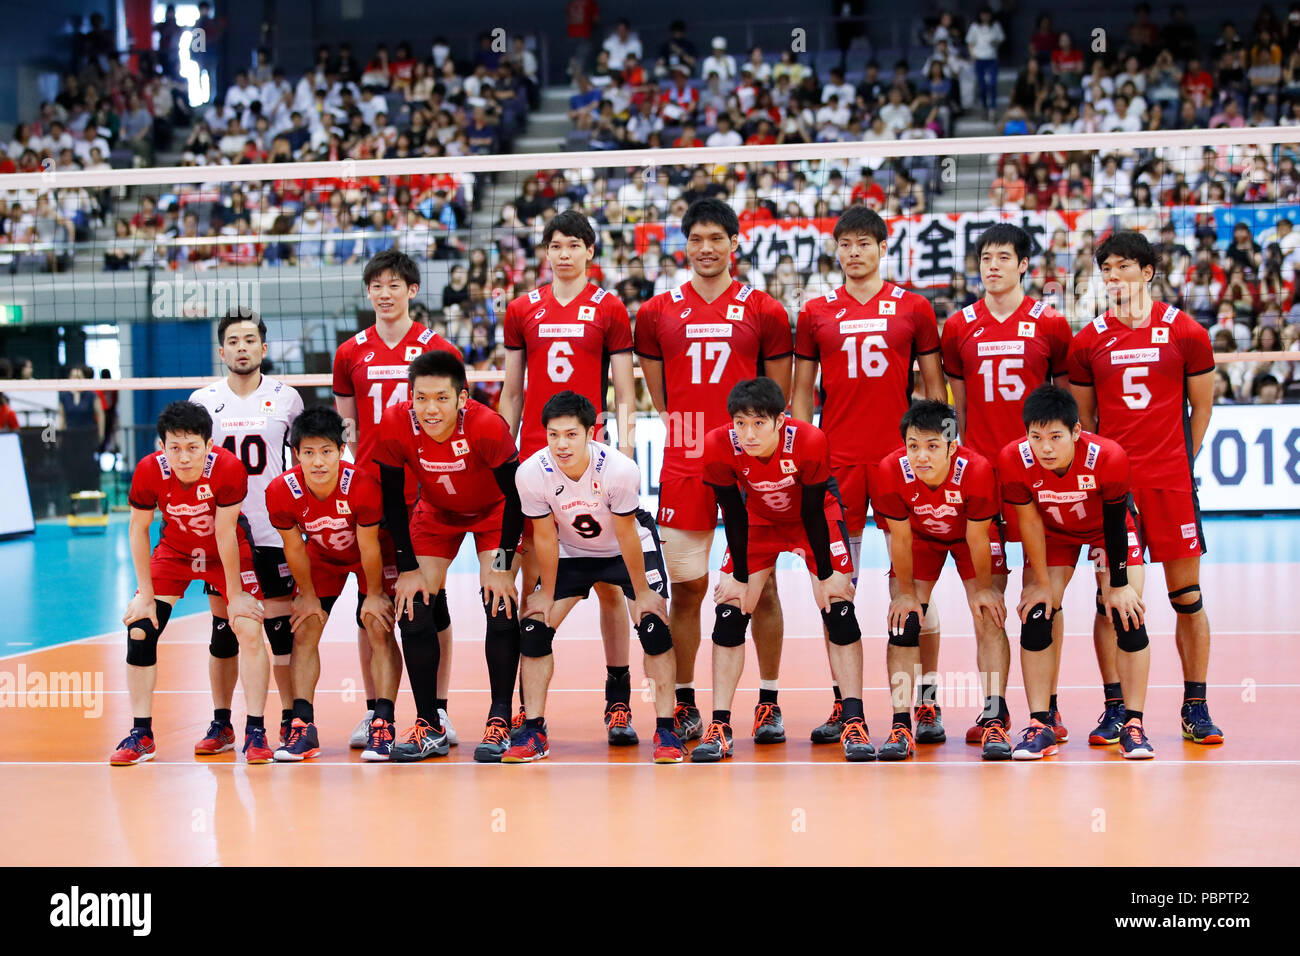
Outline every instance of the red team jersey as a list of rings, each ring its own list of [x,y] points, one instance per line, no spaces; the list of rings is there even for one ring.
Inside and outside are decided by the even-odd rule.
[[[878,461],[898,444],[898,422],[911,404],[913,362],[917,356],[937,352],[941,345],[934,311],[926,298],[885,281],[877,294],[863,304],[841,289],[810,301],[798,317],[794,352],[799,358],[820,362],[823,399],[820,426],[831,440],[831,464],[837,467]]]
[[[1027,438],[1008,443],[1000,452],[999,469],[1002,496],[1010,505],[1036,503],[1047,536],[1065,539],[1074,544],[1087,544],[1099,541],[1103,533],[1102,503],[1124,500],[1130,491],[1130,460],[1118,442],[1081,430],[1070,467],[1063,476],[1042,467],[1037,461]]]
[[[164,518],[160,542],[187,556],[200,552],[209,560],[220,565],[215,529],[217,508],[240,504],[247,495],[247,474],[239,458],[218,445],[207,454],[201,476],[194,484],[185,487],[175,475],[162,451],[144,457],[136,466],[129,493],[130,504],[136,508],[161,511]],[[244,526],[236,525],[241,552],[248,549],[248,541]]]
[[[334,491],[324,499],[319,499],[307,487],[300,465],[272,480],[266,491],[267,509],[272,525],[279,530],[290,530],[296,526],[308,535],[307,550],[311,561],[348,566],[361,564],[361,556],[356,537],[356,527],[378,525],[384,516],[380,484],[368,473],[348,464],[342,464]]]
[[[766,294],[733,279],[731,287],[711,303],[705,302],[689,283],[650,298],[638,309],[635,333],[635,352],[644,358],[663,361],[669,423],[660,476],[661,486],[665,480],[699,478],[701,466],[699,449],[708,431],[728,425],[727,398],[732,388],[740,381],[757,376],[762,362],[789,356],[793,348],[786,308]]]
[[[1071,384],[1096,388],[1098,432],[1120,444],[1132,465],[1134,488],[1192,492],[1193,480],[1185,377],[1211,372],[1215,365],[1208,333],[1195,320],[1172,305],[1154,301],[1148,325],[1131,329],[1117,320],[1110,311],[1093,320],[1075,336],[1069,354],[1069,376]]]
[[[357,404],[357,463],[377,477],[378,470],[373,461],[379,425],[385,409],[409,398],[408,368],[411,361],[423,352],[443,350],[461,357],[460,350],[434,331],[414,322],[402,340],[390,349],[379,336],[375,325],[357,333],[339,346],[335,355],[333,369],[333,391],[339,397],[355,397]],[[415,485],[412,479],[407,480],[407,501],[414,502]]]
[[[738,485],[745,494],[750,522],[761,524],[801,524],[802,486],[827,482],[830,477],[829,450],[825,434],[818,427],[787,417],[776,452],[766,462],[745,453],[731,426],[716,427],[705,436],[703,456],[703,480],[712,485],[724,486]],[[836,505],[835,499],[828,490],[826,501],[828,507]]]
[[[504,502],[504,496],[492,472],[518,455],[506,421],[490,407],[471,399],[459,414],[457,424],[446,442],[438,442],[426,434],[416,418],[412,401],[403,401],[386,410],[381,421],[373,459],[379,464],[408,468],[418,476],[421,510],[431,508],[464,516],[477,515],[492,511]]]
[[[904,446],[899,446],[880,462],[881,489],[876,505],[883,515],[894,520],[908,520],[914,536],[946,544],[965,542],[967,520],[990,520],[998,514],[997,485],[992,466],[986,458],[966,447],[959,445],[952,459],[948,475],[940,487],[932,490],[914,474]]]
[[[1006,443],[1025,436],[1022,414],[1025,395],[1056,376],[1065,374],[1072,333],[1065,317],[1042,302],[1026,296],[1017,311],[1000,322],[991,315],[983,298],[946,319],[941,340],[943,365],[946,376],[966,383],[965,445],[995,464]]]
[[[609,355],[633,350],[633,342],[627,309],[618,297],[590,283],[574,300],[563,306],[555,298],[550,284],[511,300],[506,311],[503,336],[506,349],[525,350],[527,378],[519,434],[521,458],[526,458],[547,445],[541,418],[544,403],[561,390],[571,390],[586,397],[599,412],[604,409]]]

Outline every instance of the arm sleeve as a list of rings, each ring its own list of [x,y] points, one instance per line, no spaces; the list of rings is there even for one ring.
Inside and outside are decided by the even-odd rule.
[[[378,482],[369,475],[358,470],[354,473],[353,508],[354,516],[358,525],[367,526],[377,525],[385,518],[384,514],[382,490]]]
[[[1094,384],[1094,376],[1089,362],[1086,341],[1083,336],[1079,335],[1072,340],[1067,357],[1067,370],[1070,383],[1082,386],[1090,386]]]
[[[610,354],[634,350],[630,320],[626,307],[616,295],[608,295],[604,301],[607,313],[605,347]]]
[[[1051,332],[1049,337],[1050,347],[1050,367],[1052,376],[1065,375],[1068,371],[1068,360],[1072,339],[1072,335],[1067,319],[1053,310]]]
[[[640,507],[640,490],[641,478],[640,467],[632,460],[620,455],[613,463],[614,467],[611,471],[608,492],[609,505],[612,512],[618,515],[633,515]]]
[[[967,485],[964,495],[967,519],[977,521],[996,518],[1000,510],[997,501],[997,485],[992,466],[983,458],[972,460],[966,479]]]
[[[914,310],[915,338],[917,355],[924,355],[940,351],[940,342],[937,321],[933,308],[928,299],[918,294],[913,294],[916,304]]]
[[[296,522],[291,512],[285,506],[279,488],[283,487],[283,482],[277,479],[270,483],[266,490],[266,503],[268,518],[272,526],[278,530],[288,530],[294,526]]]
[[[896,473],[898,466],[896,457],[890,454],[880,463],[878,471],[879,483],[875,497],[871,503],[873,510],[885,518],[900,521],[909,520],[910,512],[897,488]]]
[[[517,350],[526,348],[517,308],[515,302],[511,302],[507,307],[503,327],[503,343],[507,349]]]
[[[219,482],[214,481],[214,494],[216,503],[220,507],[226,507],[240,504],[246,499],[248,491],[248,475],[242,464],[236,460],[228,462],[222,470],[222,474]]]
[[[377,437],[372,455],[373,460],[378,464],[402,468],[405,456],[401,439],[403,422],[408,417],[398,406],[390,406],[384,413],[379,424]]]
[[[800,312],[797,321],[795,339],[795,353],[797,357],[817,362],[819,355],[813,326],[814,321],[806,305]]]
[[[526,518],[540,518],[553,513],[536,479],[537,466],[528,461],[521,464],[515,473],[515,482],[520,501],[521,510]]]
[[[657,306],[651,306],[652,300],[641,306],[638,310],[636,323],[634,331],[634,347],[637,354],[647,358],[662,360],[662,353],[657,332]]]
[[[131,505],[143,510],[150,510],[155,508],[157,504],[157,491],[152,482],[146,477],[149,469],[158,470],[155,457],[151,455],[141,459],[134,472],[128,496]]]
[[[1102,501],[1104,546],[1109,570],[1110,588],[1124,587],[1128,582],[1126,566],[1127,546],[1126,506],[1124,501]]]
[[[825,496],[827,484],[823,482],[818,484],[806,484],[802,486],[801,519],[816,566],[816,573],[818,580],[825,580],[830,577],[832,570],[830,550],[830,535],[825,513]]]
[[[419,565],[414,554],[410,533],[409,518],[405,498],[405,472],[403,468],[380,463],[383,509],[386,527],[394,542],[398,571],[404,572],[418,569]]]
[[[1180,315],[1179,319],[1182,326],[1182,352],[1184,359],[1184,371],[1186,376],[1195,376],[1212,371],[1215,367],[1213,352],[1207,331],[1193,320],[1182,321],[1184,316]]]
[[[748,582],[747,553],[749,522],[746,506],[738,488],[735,484],[725,486],[713,485],[715,496],[723,514],[724,529],[733,566],[733,575],[738,582]]]
[[[337,350],[333,366],[333,381],[332,386],[334,394],[344,397],[350,397],[354,395],[354,388],[351,381],[351,369],[350,352],[347,342]]]
[[[960,342],[957,332],[956,323],[961,313],[955,313],[946,320],[941,336],[941,360],[944,373],[950,378],[963,379],[963,369],[960,351]]]
[[[505,495],[505,502],[502,523],[500,549],[506,552],[506,567],[512,561],[522,533],[524,518],[521,505],[521,501],[515,479],[519,466],[518,457],[509,460],[493,469],[493,474],[499,487]]]
[[[1017,453],[1016,444],[1013,442],[1004,448],[999,457],[999,468],[1000,494],[1003,501],[1013,505],[1022,505],[1031,503],[1032,499],[1029,490],[1022,477],[1024,470]]]
[[[764,294],[767,301],[762,304],[762,358],[767,359],[781,358],[790,355],[793,350],[793,340],[788,316],[784,307],[774,299]]]

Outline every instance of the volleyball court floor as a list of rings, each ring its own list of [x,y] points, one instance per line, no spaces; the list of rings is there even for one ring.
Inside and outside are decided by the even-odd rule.
[[[536,865],[541,864],[1164,865],[1295,864],[1300,861],[1300,748],[1296,745],[1300,707],[1300,518],[1206,519],[1209,548],[1202,577],[1213,633],[1209,701],[1228,742],[1211,748],[1182,741],[1178,723],[1181,677],[1161,572],[1150,568],[1146,588],[1153,657],[1146,721],[1157,759],[1134,763],[1085,742],[1102,704],[1091,638],[1093,589],[1082,566],[1068,592],[1059,706],[1072,737],[1056,757],[1033,763],[984,763],[963,735],[978,710],[971,618],[952,566],[935,592],[943,627],[941,702],[949,740],[904,763],[845,764],[838,745],[812,745],[807,736],[830,706],[828,665],[806,573],[785,556],[778,572],[786,629],[780,696],[789,742],[756,748],[748,733],[759,682],[752,647],[733,710],[737,756],[721,765],[653,765],[649,759],[654,722],[635,638],[632,657],[634,723],[643,741],[637,748],[608,748],[601,723],[604,667],[594,599],[579,606],[560,630],[548,714],[552,756],[536,764],[476,765],[471,755],[489,703],[476,575],[467,550],[458,560],[448,587],[456,641],[449,712],[463,742],[446,758],[408,765],[362,764],[346,737],[363,712],[350,593],[341,599],[324,635],[316,712],[324,754],[304,764],[248,766],[234,753],[199,759],[191,750],[210,719],[206,601],[192,584],[160,643],[154,718],[159,755],[150,764],[113,769],[107,755],[130,727],[120,615],[134,584],[123,521],[116,517],[104,537],[74,537],[59,524],[42,524],[34,537],[0,543],[0,607],[0,789],[7,799],[0,832],[9,865]],[[873,742],[886,736],[890,710],[884,661],[885,551],[877,536],[865,544],[858,602],[866,657],[865,705]],[[708,602],[696,683],[701,710],[711,708]],[[1013,623],[1010,705],[1016,730],[1027,722]],[[399,730],[410,724],[414,709],[405,682],[398,703]],[[271,726],[280,704],[273,686],[265,709]],[[238,691],[233,708],[238,731],[245,711]]]

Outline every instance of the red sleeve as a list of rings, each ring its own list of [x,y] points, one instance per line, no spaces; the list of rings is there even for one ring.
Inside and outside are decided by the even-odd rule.
[[[638,310],[634,332],[634,346],[637,354],[647,358],[662,360],[662,353],[657,331],[658,305],[652,300],[643,304]]]
[[[892,451],[881,460],[878,472],[879,484],[872,506],[875,512],[887,518],[900,521],[909,519],[909,511],[898,488],[898,454]]]
[[[940,345],[937,321],[933,308],[928,299],[913,292],[913,319],[916,348],[918,355],[924,355],[940,351]]]
[[[1011,504],[1029,504],[1033,499],[1023,477],[1025,470],[1018,449],[1019,441],[1012,441],[1005,446],[999,454],[998,475],[1000,482],[1000,493],[1004,502]]]
[[[1124,499],[1130,491],[1130,464],[1129,459],[1123,448],[1116,443],[1110,443],[1104,447],[1105,464],[1097,470],[1100,495],[1105,503]]]
[[[351,397],[356,393],[351,378],[353,348],[354,340],[349,339],[337,348],[333,366],[333,391],[336,395],[344,397]]]
[[[1053,310],[1050,314],[1049,336],[1050,364],[1052,376],[1066,375],[1068,371],[1068,359],[1073,336],[1067,319],[1059,313]]]
[[[611,293],[606,296],[602,303],[605,307],[606,322],[605,327],[605,347],[607,352],[613,354],[631,351],[633,347],[630,320],[626,306],[617,296]]]
[[[948,377],[959,379],[963,378],[963,369],[960,351],[960,343],[956,323],[963,313],[958,312],[946,319],[941,336],[941,356],[943,370]]]
[[[481,413],[472,420],[473,434],[469,435],[473,449],[489,468],[495,469],[518,457],[518,449],[510,434],[509,427],[503,418],[486,406],[482,406]],[[467,434],[471,422],[467,419]]]
[[[731,464],[734,453],[729,441],[727,427],[711,430],[705,437],[702,453],[702,473],[703,481],[711,485],[728,486],[737,484],[736,476]]]
[[[272,526],[280,530],[288,530],[296,526],[296,520],[289,502],[289,492],[282,476],[278,476],[269,483],[266,490],[266,502],[268,517]]]
[[[983,520],[995,517],[999,512],[997,497],[997,484],[992,466],[984,457],[972,454],[965,479],[964,499],[966,506],[966,517],[970,520]]]
[[[372,457],[375,464],[396,467],[403,467],[407,458],[405,437],[410,428],[411,417],[408,403],[399,403],[384,409],[379,426],[377,439]]]
[[[1181,351],[1184,359],[1184,373],[1188,376],[1200,375],[1213,370],[1215,365],[1211,343],[1206,329],[1194,320],[1180,312],[1179,317],[1179,335]]]
[[[814,319],[806,304],[797,317],[795,340],[795,354],[799,358],[816,361],[820,358],[814,328]]]
[[[358,469],[354,472],[351,496],[353,500],[352,511],[358,525],[368,526],[377,525],[384,519],[381,486],[369,473]]]
[[[522,322],[517,305],[518,300],[514,300],[507,306],[503,331],[503,343],[507,349],[519,350],[526,348],[523,333]]]
[[[793,350],[793,344],[788,315],[784,307],[773,298],[765,294],[760,315],[761,331],[761,354],[763,359],[774,359],[789,356]]]
[[[827,482],[831,475],[829,460],[829,445],[824,432],[812,426],[801,434],[802,452],[800,466],[801,481],[805,485],[815,485]]]
[[[1074,337],[1070,344],[1067,360],[1067,370],[1070,383],[1082,386],[1091,386],[1094,382],[1094,375],[1092,370],[1088,348],[1091,338],[1084,330]]]
[[[228,453],[218,456],[214,473],[219,470],[219,474],[214,474],[213,488],[215,500],[219,507],[227,507],[241,503],[247,497],[248,485],[248,474],[239,459]]]
[[[157,481],[161,476],[156,456],[152,454],[140,460],[134,471],[128,497],[131,505],[141,509],[149,510],[157,507],[158,493]]]

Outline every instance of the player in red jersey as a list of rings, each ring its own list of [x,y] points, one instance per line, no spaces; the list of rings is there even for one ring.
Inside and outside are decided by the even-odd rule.
[[[923,398],[942,399],[946,396],[939,354],[939,334],[933,309],[925,297],[884,281],[879,272],[888,241],[888,229],[879,214],[859,204],[844,211],[832,231],[845,286],[807,303],[798,317],[792,410],[795,419],[811,422],[816,402],[816,383],[820,365],[822,408],[820,426],[831,441],[831,465],[845,508],[847,525],[852,538],[854,565],[858,565],[868,503],[876,500],[879,461],[898,445],[894,427],[910,404],[914,383],[913,364],[920,365]],[[933,682],[921,686],[918,713],[918,742],[941,742],[944,738]],[[811,733],[814,743],[832,743],[840,738],[840,692],[837,688],[830,718]],[[926,673],[937,667],[938,617],[934,610],[925,618],[923,648],[931,652]],[[889,536],[888,522],[877,512],[874,523]]]
[[[1034,568],[1035,578],[1024,586],[1018,608],[1021,623],[1021,662],[1031,719],[1012,755],[1016,760],[1037,759],[1057,753],[1058,743],[1047,712],[1052,681],[1059,668],[1060,642],[1053,639],[1052,619],[1058,612],[1082,546],[1094,563],[1104,613],[1113,628],[1119,678],[1123,686],[1125,717],[1119,735],[1124,758],[1148,758],[1154,755],[1141,724],[1151,654],[1144,621],[1142,550],[1131,514],[1129,458],[1118,442],[1081,430],[1077,404],[1068,391],[1044,384],[1028,396],[1022,413],[1028,436],[1008,443],[998,456],[1002,497],[1017,510],[1027,565]]]
[[[399,576],[396,586],[396,612],[417,714],[415,725],[392,749],[391,760],[407,761],[445,755],[449,745],[435,697],[439,650],[430,598],[443,589],[448,568],[468,533],[474,537],[486,614],[485,650],[492,698],[484,734],[474,756],[479,762],[499,762],[509,743],[510,707],[519,660],[520,637],[514,576],[523,519],[515,477],[519,456],[505,420],[489,407],[469,398],[464,367],[458,358],[440,350],[415,357],[409,370],[411,400],[398,403],[384,413],[374,459],[380,466],[386,524],[396,546]],[[421,501],[414,515],[408,517],[403,491],[405,469],[417,474]]]
[[[991,548],[990,528],[999,508],[994,467],[982,455],[958,444],[956,412],[944,402],[926,399],[913,405],[900,419],[899,430],[905,443],[882,459],[877,476],[876,512],[889,521],[892,597],[888,613],[887,669],[894,711],[890,735],[879,751],[880,760],[903,760],[915,754],[911,712],[913,675],[923,674],[920,647],[921,622],[928,609],[933,588],[949,554],[953,556],[968,599],[977,639],[977,660],[984,692],[984,712],[995,715],[984,728],[981,742],[983,759],[997,760],[1010,758],[1005,692],[1010,663],[1003,596],[993,587],[993,575],[1005,572],[1004,556]]]
[[[380,473],[372,458],[383,410],[408,398],[407,370],[410,362],[424,352],[443,350],[460,357],[459,350],[441,336],[411,319],[410,305],[419,290],[420,274],[417,264],[405,254],[391,248],[374,256],[363,270],[363,282],[376,319],[374,325],[357,333],[338,347],[333,364],[333,386],[337,409],[348,425],[346,436],[354,460],[378,479]],[[374,716],[375,684],[370,670],[371,643],[365,629],[358,629],[358,645],[366,696],[366,713],[350,735],[352,749],[365,748]],[[451,625],[445,593],[438,594],[433,608],[441,647],[438,698],[444,721],[452,651]],[[408,506],[415,506],[418,485],[409,476],[405,487]],[[400,680],[401,658],[395,639],[388,649]],[[449,740],[458,743],[454,730],[449,730]]]
[[[1133,492],[1142,538],[1152,560],[1163,565],[1169,599],[1176,613],[1176,640],[1184,676],[1184,698],[1180,716],[1184,738],[1200,744],[1223,743],[1223,733],[1211,719],[1206,698],[1210,632],[1199,583],[1200,557],[1205,551],[1192,467],[1209,423],[1213,402],[1213,357],[1208,334],[1194,319],[1170,304],[1152,301],[1148,285],[1154,275],[1156,258],[1148,240],[1138,232],[1116,232],[1099,245],[1095,253],[1112,308],[1082,328],[1073,341],[1069,357],[1069,376],[1084,426],[1118,442],[1128,454],[1133,470]],[[1112,649],[1098,646],[1104,680],[1110,685],[1116,673]],[[1097,737],[1114,730],[1124,720],[1109,701]]]
[[[397,574],[396,559],[390,536],[379,528],[384,513],[380,483],[359,467],[341,462],[344,445],[343,420],[334,409],[318,405],[297,416],[288,439],[299,461],[295,467],[272,480],[266,491],[267,516],[284,541],[285,557],[297,583],[292,609],[292,721],[287,739],[275,753],[276,761],[296,762],[315,757],[320,751],[312,701],[320,670],[318,644],[327,619],[350,574],[358,576],[359,602],[356,617],[378,652],[371,657],[378,696],[369,740],[360,757],[364,760],[387,760],[392,739],[398,676],[394,668],[385,669],[395,616],[391,599]]]
[[[239,667],[248,712],[244,748],[248,763],[267,763],[273,759],[266,738],[263,713],[269,682],[269,661],[261,630],[263,608],[250,545],[239,520],[241,504],[247,493],[247,475],[238,457],[212,443],[212,421],[205,407],[183,400],[164,407],[157,425],[162,450],[144,457],[135,468],[130,490],[130,552],[139,587],[121,618],[128,630],[126,679],[135,725],[109,759],[114,766],[129,765],[152,759],[156,753],[151,717],[151,702],[157,675],[157,643],[174,607],[192,580],[200,579],[213,585],[226,600],[231,626],[240,644]],[[150,551],[150,529],[155,509],[164,515],[159,543]]]
[[[734,692],[744,667],[744,643],[747,626],[781,552],[789,551],[803,558],[812,579],[813,594],[830,638],[832,676],[844,692],[842,741],[847,761],[873,760],[876,754],[869,739],[862,704],[862,650],[859,627],[853,603],[852,562],[842,508],[832,488],[827,437],[815,426],[785,416],[785,392],[770,378],[760,377],[738,383],[729,394],[727,408],[733,423],[710,430],[703,442],[703,480],[712,490],[722,511],[728,547],[714,593],[716,618],[712,633],[714,710],[710,724],[691,756],[692,762],[715,762],[734,755],[730,715]],[[776,706],[760,699],[759,720],[765,708]]]
[[[585,396],[598,411],[604,410],[607,379],[613,380],[619,450],[631,458],[635,453],[633,429],[635,406],[631,328],[626,308],[618,296],[588,282],[587,271],[595,252],[596,236],[585,214],[573,208],[556,215],[544,228],[542,245],[554,277],[552,283],[515,298],[506,309],[503,338],[507,350],[504,383],[498,408],[519,440],[521,461],[548,445],[541,412],[547,401],[561,391],[570,390]],[[600,624],[607,666],[604,720],[611,745],[632,745],[638,741],[630,722],[630,625],[620,587],[599,581],[593,586],[600,605]],[[525,545],[520,549],[525,595],[540,577],[531,548],[531,524],[526,522]]]
[[[723,201],[707,198],[694,201],[683,216],[682,227],[692,274],[688,282],[642,303],[637,314],[635,341],[648,392],[668,431],[659,478],[659,521],[672,591],[669,619],[677,656],[676,729],[683,741],[702,736],[703,724],[694,696],[694,669],[700,641],[700,610],[708,585],[708,556],[718,518],[715,496],[701,481],[701,447],[707,431],[727,424],[727,397],[736,383],[763,373],[788,394],[791,380],[792,341],[786,309],[773,298],[731,278],[730,261],[739,246],[737,214]],[[760,673],[760,701],[754,729],[756,743],[778,743],[786,739],[776,696],[783,622],[775,582],[769,580],[757,608],[754,638]]]
[[[997,223],[982,232],[975,248],[985,296],[946,320],[941,339],[944,370],[948,378],[963,444],[986,458],[996,468],[1001,449],[1010,441],[1024,438],[1022,411],[1025,396],[1044,382],[1066,387],[1066,361],[1072,334],[1066,318],[1044,303],[1025,294],[1021,283],[1032,253],[1032,239],[1026,231],[1010,223]],[[994,531],[994,552],[1003,552],[1006,542],[1021,540],[1014,509],[999,502],[1002,526]],[[966,743],[978,744],[984,739],[984,725],[1000,716],[1004,729],[1010,726],[1008,714],[984,714],[966,732]],[[1063,742],[1069,737],[1059,715],[1054,677],[1049,710],[1057,739]],[[1053,616],[1054,640],[1063,639],[1063,615]],[[1005,595],[1007,576],[1006,571],[994,574],[995,587]],[[1096,624],[1097,639],[1115,639]],[[1025,567],[1026,583],[1032,580],[1032,569]],[[937,660],[925,660],[926,668],[937,666]]]

